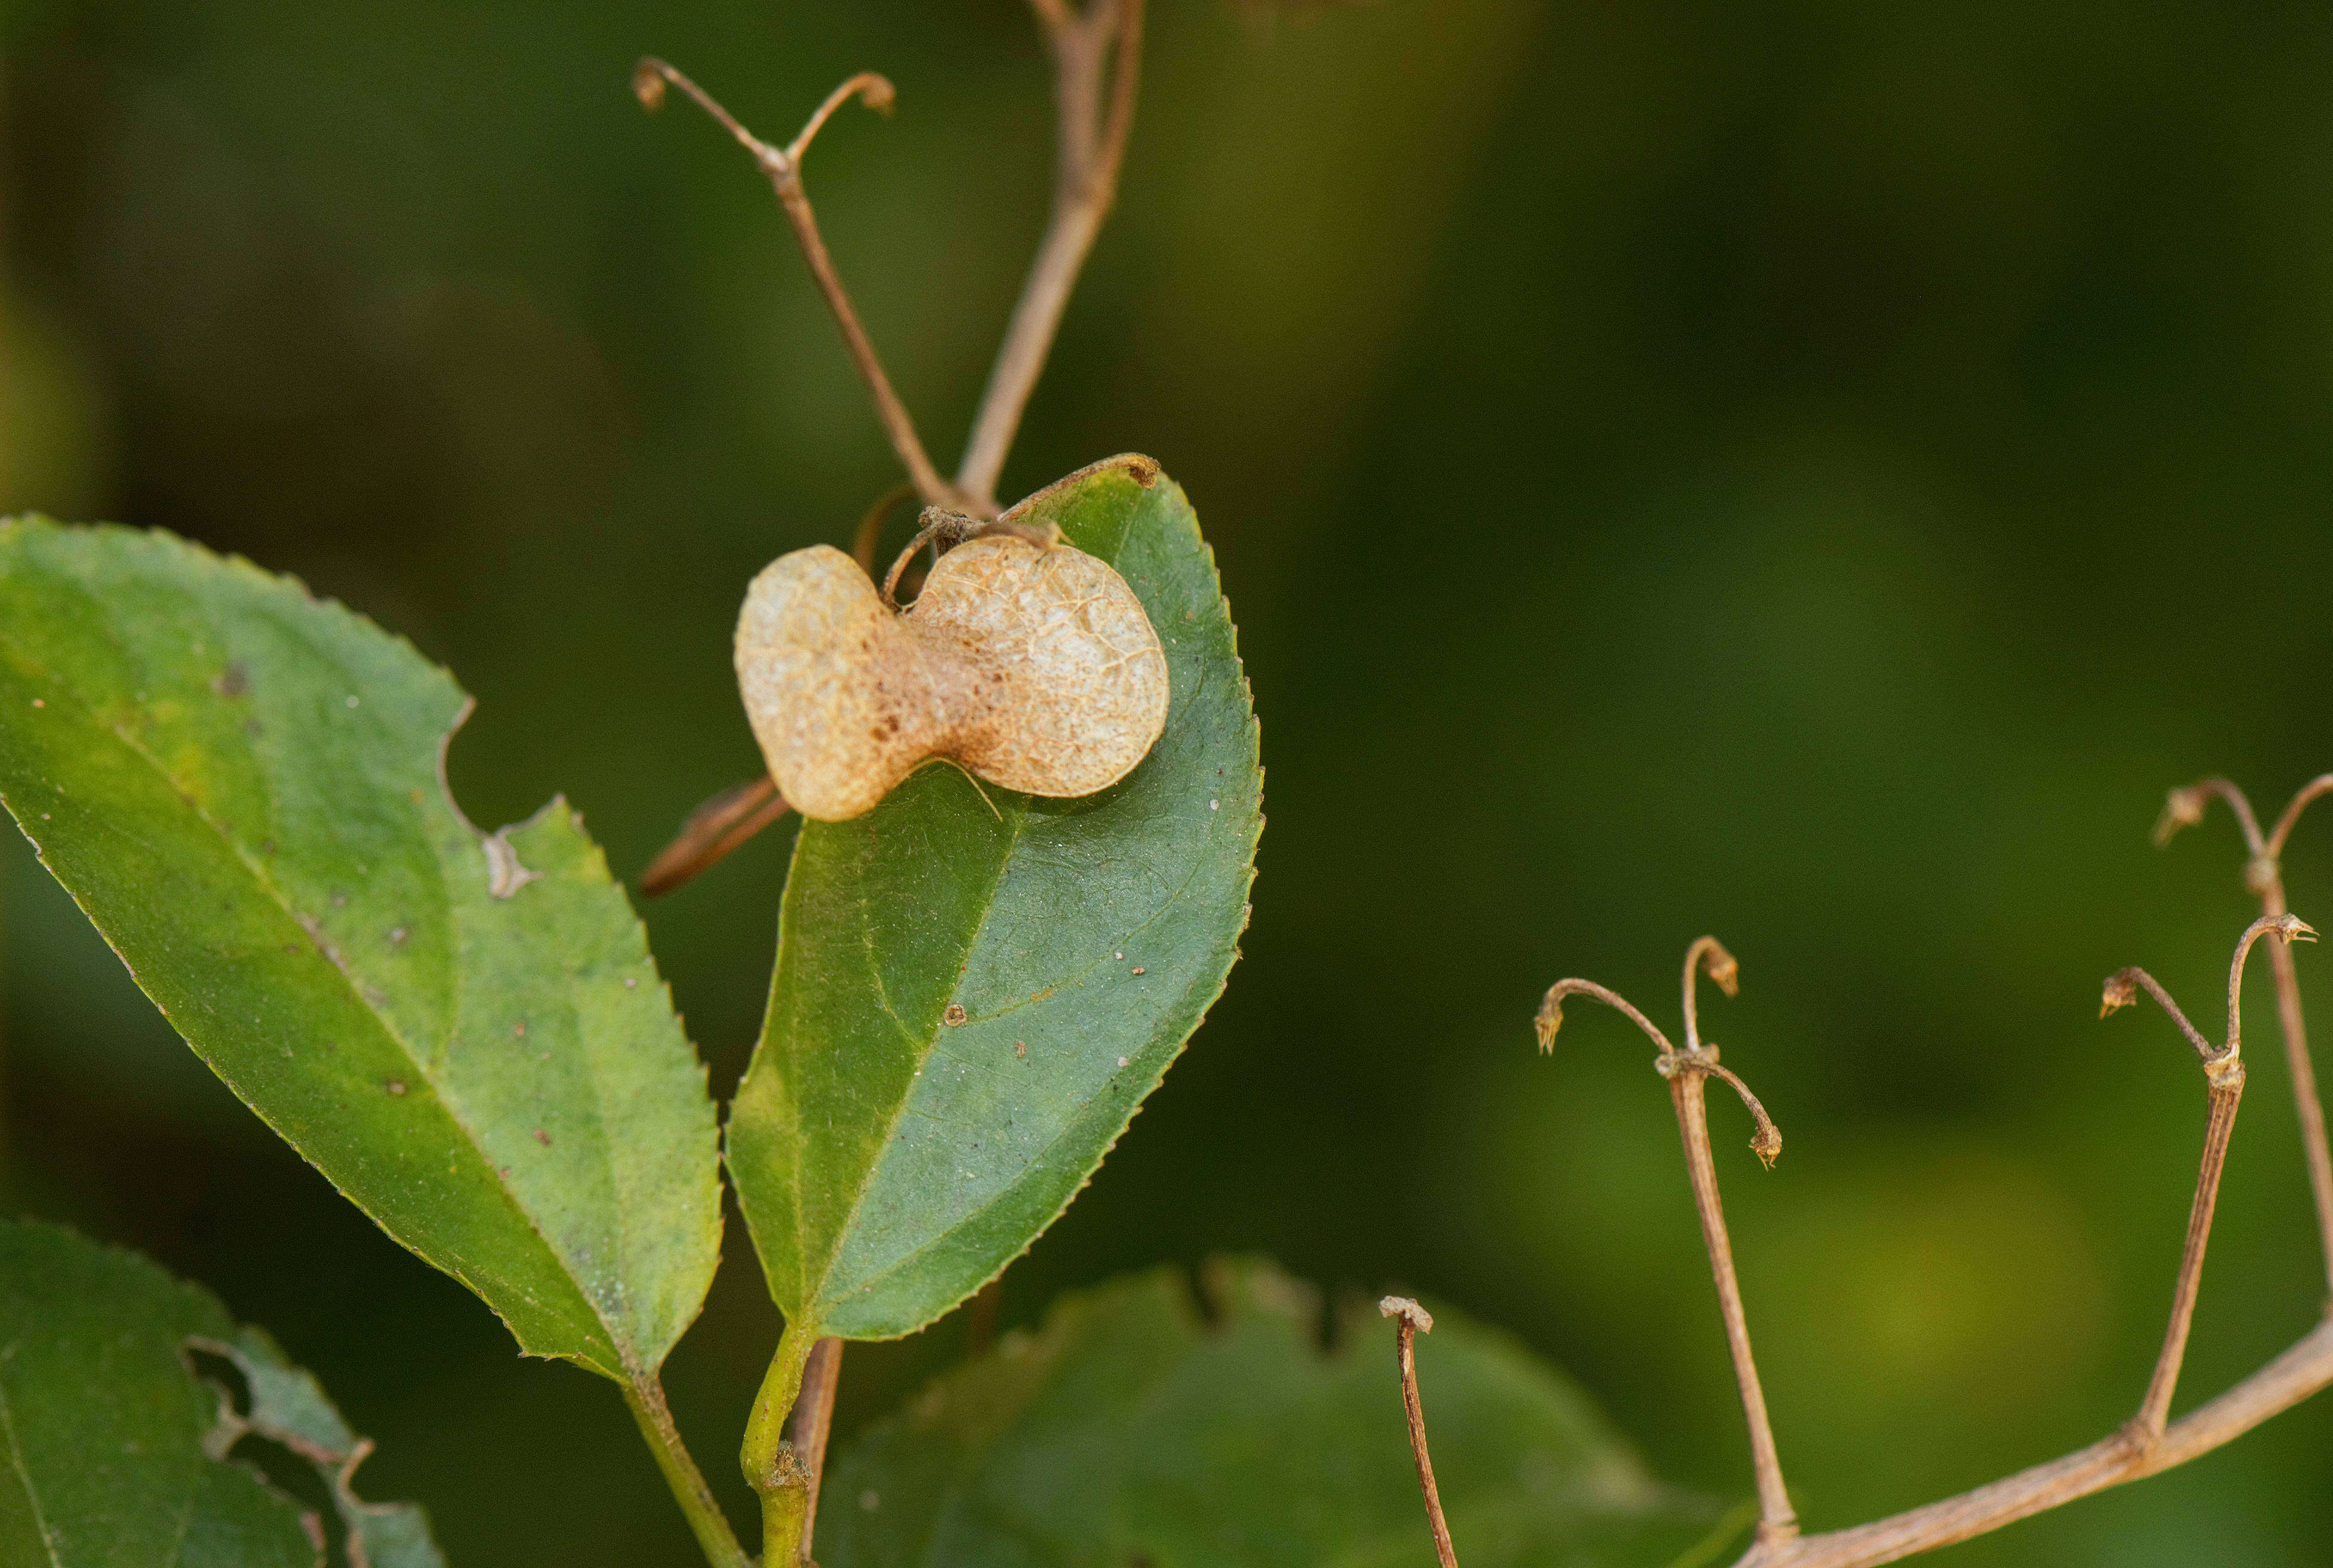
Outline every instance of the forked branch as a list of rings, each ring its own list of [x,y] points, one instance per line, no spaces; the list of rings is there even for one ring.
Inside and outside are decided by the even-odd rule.
[[[2204,1145],[2165,1337],[2136,1415],[2118,1431],[2084,1449],[1951,1498],[1855,1528],[1783,1540],[1761,1534],[1735,1568],[1865,1568],[1962,1541],[2104,1488],[2156,1473],[2216,1447],[2333,1381],[2333,1318],[2235,1388],[2173,1425],[2167,1419],[2190,1329],[2222,1169],[2243,1082],[2239,1003],[2242,974],[2251,948],[2262,935],[2277,938],[2277,948],[2314,936],[2309,928],[2288,913],[2254,920],[2239,939],[2231,966],[2227,1038],[2215,1047],[2191,1024],[2165,990],[2141,968],[2121,969],[2104,983],[2101,1015],[2132,1004],[2142,991],[2158,1002],[2197,1052],[2204,1069],[2208,1099]]]
[[[1138,93],[1145,0],[1092,0],[1082,11],[1067,0],[1031,0],[1055,63],[1055,97],[1060,118],[1053,210],[1001,344],[955,483],[946,480],[931,463],[832,263],[801,179],[801,159],[825,120],[853,95],[886,113],[895,99],[890,82],[871,72],[851,78],[828,96],[792,142],[782,149],[762,141],[688,77],[660,59],[643,59],[634,72],[634,91],[650,111],[661,105],[667,85],[679,89],[746,148],[774,188],[916,495],[929,505],[992,520],[999,511],[995,489],[1029,399],[1040,378],[1079,274],[1113,202]],[[718,861],[784,812],[782,803],[763,811],[776,788],[766,779],[725,792],[694,813],[679,836],[653,861],[641,887],[648,897],[670,890]],[[872,576],[876,532],[893,501],[888,493],[861,521],[853,553]]]
[[[2290,1073],[2328,1293],[2328,1305],[2333,1305],[2333,1153],[2308,1042],[2295,967],[2288,943],[2272,947],[2271,957],[2288,1070]],[[2311,780],[2295,794],[2270,832],[2263,837],[2247,798],[2231,781],[2214,776],[2170,792],[2155,829],[2156,843],[2165,843],[2182,828],[2200,822],[2212,798],[2223,799],[2237,820],[2249,852],[2244,879],[2267,918],[2288,911],[2280,861],[2290,834],[2308,804],[2333,790],[2333,773]]]
[[[667,85],[681,90],[733,135],[769,178],[901,462],[921,499],[986,518],[999,511],[995,490],[1023,412],[1040,378],[1082,265],[1115,199],[1118,178],[1132,124],[1139,82],[1145,0],[1093,0],[1082,10],[1066,0],[1031,0],[1053,59],[1059,126],[1052,210],[983,394],[955,482],[944,479],[931,461],[877,353],[825,245],[800,175],[802,156],[828,118],[852,96],[886,113],[896,98],[889,81],[870,72],[851,78],[827,97],[792,143],[782,149],[761,140],[684,73],[658,58],[642,59],[634,73],[634,91],[648,110],[661,105]]]
[[[782,149],[761,140],[687,76],[661,60],[642,59],[634,73],[634,91],[645,108],[654,111],[662,104],[667,84],[677,87],[724,127],[749,151],[778,196],[813,276],[834,317],[894,447],[919,495],[928,503],[955,505],[963,498],[939,474],[926,455],[907,409],[896,393],[828,252],[801,178],[802,159],[830,114],[854,96],[877,111],[889,113],[897,97],[888,80],[870,72],[854,76],[829,94],[791,144]]]
[[[1687,1045],[1680,1052],[1632,1004],[1599,984],[1576,978],[1560,981],[1547,992],[1537,1017],[1537,1032],[1542,1051],[1550,1051],[1561,1023],[1561,1002],[1568,996],[1584,996],[1611,1006],[1630,1019],[1657,1047],[1655,1068],[1669,1083],[1685,1150],[1689,1180],[1713,1275],[1748,1430],[1760,1505],[1757,1540],[1762,1545],[1787,1542],[1797,1534],[1797,1522],[1787,1494],[1752,1350],[1706,1129],[1705,1079],[1716,1075],[1735,1090],[1752,1113],[1757,1130],[1751,1147],[1770,1168],[1781,1145],[1781,1135],[1757,1099],[1736,1075],[1718,1064],[1716,1046],[1700,1041],[1695,989],[1698,976],[1704,972],[1730,996],[1738,987],[1738,965],[1714,937],[1704,937],[1688,948],[1684,968],[1683,1009]]]

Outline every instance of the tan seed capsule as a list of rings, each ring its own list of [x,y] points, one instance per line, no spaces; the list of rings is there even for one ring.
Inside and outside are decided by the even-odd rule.
[[[994,534],[963,543],[942,557],[907,612],[888,608],[867,574],[842,551],[818,545],[780,557],[753,581],[739,620],[734,656],[747,717],[781,793],[804,817],[837,822],[862,814],[926,757],[946,757],[1003,788],[1057,798],[1093,794],[1131,773],[1164,729],[1169,691],[1164,653],[1139,600],[1109,564],[1077,549]]]

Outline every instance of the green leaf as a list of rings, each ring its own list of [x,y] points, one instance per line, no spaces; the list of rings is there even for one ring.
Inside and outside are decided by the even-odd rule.
[[[354,1437],[308,1374],[290,1365],[259,1331],[238,1328],[214,1297],[140,1258],[46,1225],[0,1220],[0,1562],[26,1568],[318,1568],[323,1560],[315,1520],[229,1452],[249,1433],[280,1442],[312,1464],[331,1493],[354,1545],[350,1561],[372,1568],[444,1568],[418,1506],[362,1504],[349,1481],[370,1445]],[[194,1352],[224,1354],[243,1371],[250,1395],[246,1413],[222,1389],[197,1377],[188,1360]]]
[[[1406,1434],[1391,1324],[1360,1301],[1340,1313],[1335,1354],[1321,1352],[1318,1295],[1264,1263],[1213,1264],[1206,1282],[1215,1321],[1205,1323],[1176,1272],[1157,1270],[1057,1302],[1036,1333],[1009,1335],[986,1355],[941,1379],[830,1467],[817,1518],[816,1554],[823,1568],[930,1568],[964,1562],[1045,1568],[1140,1563],[1155,1568],[1430,1568],[1435,1558]],[[1658,1484],[1576,1385],[1504,1335],[1441,1307],[1415,1348],[1438,1486],[1459,1558],[1469,1568],[1572,1568],[1703,1562],[1747,1522]]]
[[[993,1276],[1052,1222],[1098,1166],[1222,990],[1243,925],[1262,815],[1256,726],[1215,566],[1184,494],[1145,458],[1118,458],[1074,475],[1013,509],[1018,521],[1058,524],[1068,542],[1115,565],[1143,601],[1168,659],[1171,707],[1163,736],[1132,775],[1097,795],[1051,801],[980,786],[951,765],[926,765],[861,818],[801,827],[782,904],[777,961],[764,1030],[728,1123],[729,1166],[776,1303],[794,1331],[855,1338],[901,1336],[932,1322]]]
[[[355,1496],[350,1484],[355,1469],[372,1447],[350,1429],[312,1374],[292,1363],[264,1331],[246,1324],[229,1341],[197,1336],[187,1341],[188,1348],[228,1360],[242,1375],[248,1409],[238,1413],[228,1404],[206,1444],[215,1456],[224,1456],[242,1434],[254,1433],[283,1446],[310,1463],[330,1491],[347,1535],[355,1544],[348,1554],[356,1568],[444,1568],[444,1560],[429,1533],[426,1512],[414,1504],[369,1504]]]
[[[714,1118],[703,1075],[648,953],[643,931],[574,813],[556,801],[525,825],[482,835],[457,812],[442,779],[442,749],[469,703],[447,674],[359,617],[239,561],[222,560],[168,535],[22,520],[0,526],[0,798],[166,1015],[237,1094],[398,1240],[483,1295],[530,1354],[567,1357],[618,1379],[654,1369],[697,1310],[717,1260],[719,1217]]]

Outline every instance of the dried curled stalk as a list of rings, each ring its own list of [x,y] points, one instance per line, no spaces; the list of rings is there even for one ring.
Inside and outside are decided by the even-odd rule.
[[[2307,805],[2333,790],[2333,773],[2314,778],[2297,792],[2268,834],[2263,835],[2247,798],[2231,781],[2214,776],[2171,792],[2155,830],[2155,842],[2164,846],[2182,828],[2201,822],[2211,798],[2224,799],[2239,824],[2249,853],[2244,872],[2246,886],[2259,900],[2263,917],[2287,913],[2280,861],[2286,841]],[[2333,1155],[2308,1044],[2292,957],[2281,943],[2270,952],[2288,1069],[2291,1076],[2329,1296],[2333,1294]]]
[[[1655,1043],[1656,1067],[1670,1082],[1749,1429],[1761,1516],[1752,1545],[1734,1568],[1864,1568],[1954,1544],[2098,1490],[2151,1475],[2207,1452],[2333,1382],[2333,1317],[2229,1391],[2173,1423],[2168,1417],[2188,1338],[2218,1189],[2245,1075],[2242,1052],[2241,985],[2249,953],[2263,936],[2273,939],[2288,1044],[2299,1034],[2298,994],[2285,990],[2291,943],[2313,939],[2313,929],[2284,909],[2273,857],[2302,805],[2333,788],[2331,774],[2301,793],[2271,837],[2262,838],[2242,798],[2218,780],[2174,795],[2165,819],[2172,830],[2198,819],[2204,793],[2228,792],[2260,864],[2271,871],[2252,880],[2254,892],[2277,905],[2242,932],[2230,964],[2226,1034],[2217,1044],[2204,1037],[2151,975],[2133,967],[2108,976],[2102,989],[2102,1017],[2148,996],[2159,1004],[2196,1052],[2206,1080],[2207,1112],[2203,1148],[2165,1340],[2136,1414],[2117,1432],[2083,1449],[1961,1495],[1867,1525],[1817,1534],[1801,1534],[1787,1496],[1752,1355],[1708,1148],[1699,1088],[1704,1075],[1725,1075],[1750,1105],[1763,1143],[1772,1126],[1746,1088],[1715,1066],[1714,1050],[1699,1041],[1694,984],[1703,972],[1733,995],[1738,972],[1733,958],[1713,938],[1696,941],[1686,953],[1684,997],[1686,1045],[1679,1051],[1628,1001],[1592,982],[1565,979],[1551,988],[1538,1015],[1541,1049],[1551,1047],[1567,996],[1586,996],[1619,1010]],[[2322,1124],[2311,1095],[2301,1114],[2304,1130]]]
[[[1682,1010],[1687,1044],[1680,1052],[1635,1006],[1604,986],[1581,979],[1563,979],[1549,989],[1535,1024],[1541,1051],[1550,1052],[1561,1022],[1561,1002],[1568,996],[1584,996],[1609,1005],[1627,1016],[1656,1045],[1656,1070],[1668,1082],[1685,1149],[1689,1182],[1712,1267],[1722,1316],[1748,1429],[1760,1507],[1758,1542],[1788,1539],[1798,1528],[1790,1503],[1752,1350],[1706,1129],[1705,1078],[1718,1076],[1735,1091],[1752,1114],[1756,1130],[1751,1148],[1770,1169],[1781,1148],[1781,1136],[1762,1106],[1739,1077],[1718,1064],[1717,1049],[1699,1038],[1696,981],[1704,973],[1730,997],[1737,993],[1739,964],[1715,938],[1704,936],[1689,946],[1683,967]]]

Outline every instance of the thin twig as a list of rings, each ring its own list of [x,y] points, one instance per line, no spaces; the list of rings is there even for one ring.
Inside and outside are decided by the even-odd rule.
[[[2282,945],[2314,936],[2306,925],[2289,914],[2255,920],[2240,938],[2231,966],[2227,1039],[2220,1049],[2210,1048],[2162,987],[2141,968],[2127,968],[2109,977],[2104,988],[2101,1016],[2130,1003],[2134,983],[2156,998],[2199,1052],[2205,1071],[2209,1097],[2205,1140],[2165,1338],[2133,1427],[2141,1443],[2153,1443],[2165,1429],[2192,1322],[2218,1188],[2245,1077],[2241,1053],[2241,980],[2248,954],[2261,935],[2275,935]]]
[[[2140,1442],[2150,1443],[2159,1438],[2165,1427],[2192,1323],[2204,1255],[2230,1137],[2242,1094],[2244,1074],[2242,1061],[2232,1061],[2210,1082],[2205,1140],[2165,1340],[2135,1422]]]
[[[2310,781],[2298,791],[2280,817],[2268,839],[2264,851],[2271,859],[2280,858],[2287,839],[2301,813],[2310,803],[2333,790],[2333,774],[2325,774]]]
[[[2212,1451],[2333,1383],[2333,1318],[2328,1318],[2280,1355],[2230,1390],[2171,1424],[2153,1445],[2138,1445],[2126,1428],[2085,1448],[1957,1496],[1862,1525],[1775,1544],[1756,1543],[1734,1568],[1867,1568],[1957,1543],[2102,1490],[2163,1472]]]
[[[1551,1053],[1561,1023],[1561,1000],[1568,996],[1584,996],[1619,1011],[1649,1037],[1663,1055],[1675,1055],[1675,1049],[1666,1036],[1635,1006],[1616,993],[1594,982],[1578,978],[1566,978],[1556,983],[1546,994],[1534,1022],[1541,1052]]]
[[[2136,990],[2142,988],[2153,997],[2175,1024],[2204,1063],[2209,1063],[2218,1051],[2188,1019],[2166,990],[2144,969],[2133,966],[2114,973],[2104,983],[2099,1016],[2103,1018],[2136,1002]]]
[[[2210,798],[2215,795],[2226,802],[2238,822],[2248,849],[2256,856],[2263,851],[2263,840],[2256,817],[2246,796],[2232,782],[2223,777],[2213,776],[2169,792],[2153,832],[2156,845],[2165,844],[2181,829],[2201,822]]]
[[[2106,981],[2102,1014],[2132,1003],[2136,987],[2155,997],[2203,1056],[2210,1097],[2204,1149],[2165,1340],[2137,1415],[2120,1430],[2086,1448],[1960,1495],[1864,1525],[1784,1541],[1757,1540],[1734,1568],[1867,1568],[1970,1538],[2097,1491],[2160,1472],[2216,1448],[2333,1382],[2333,1315],[2272,1362],[2175,1424],[2165,1420],[2186,1344],[2217,1190],[2243,1081],[2239,1016],[2232,1006],[2227,1043],[2214,1050],[2186,1020],[2167,994],[2141,969],[2124,969]],[[2277,937],[2279,948],[2312,934],[2290,915],[2254,921],[2240,938],[2232,965],[2232,996],[2251,946],[2262,935]]]
[[[1560,1005],[1565,996],[1585,996],[1617,1009],[1637,1024],[1658,1047],[1655,1067],[1668,1081],[1685,1154],[1689,1181],[1711,1267],[1746,1422],[1760,1505],[1759,1543],[1786,1542],[1799,1528],[1788,1496],[1753,1357],[1707,1134],[1704,1080],[1715,1074],[1733,1086],[1752,1113],[1758,1130],[1752,1148],[1769,1167],[1781,1147],[1781,1135],[1756,1098],[1734,1073],[1718,1065],[1716,1047],[1700,1043],[1695,991],[1697,976],[1704,970],[1730,996],[1737,989],[1738,964],[1714,937],[1704,937],[1689,947],[1684,969],[1683,1007],[1688,1042],[1687,1050],[1677,1052],[1657,1028],[1625,998],[1593,982],[1573,978],[1559,981],[1544,997],[1536,1023],[1541,1050],[1550,1050],[1561,1022]]]
[[[2279,943],[2270,952],[2288,1069],[2290,1074],[2327,1283],[2328,1308],[2333,1308],[2333,1150],[2308,1041],[2294,960],[2289,944]],[[2159,844],[2180,828],[2200,821],[2207,792],[2226,799],[2242,828],[2251,855],[2245,872],[2246,886],[2259,899],[2264,917],[2288,913],[2280,861],[2288,837],[2308,804],[2333,789],[2333,773],[2310,780],[2296,793],[2263,842],[2244,794],[2225,779],[2211,779],[2171,793],[2155,832]]]
[[[1703,936],[1689,946],[1684,963],[1682,987],[1682,1007],[1687,1051],[1698,1051],[1701,1045],[1697,1012],[1697,980],[1703,969],[1729,998],[1738,995],[1739,964],[1714,936]]]
[[[641,896],[652,899],[668,893],[715,864],[791,809],[770,776],[766,774],[714,795],[692,812],[675,838],[658,853],[639,877]]]
[[[802,1519],[800,1551],[803,1563],[811,1562],[814,1527],[825,1454],[829,1438],[844,1341],[828,1336],[816,1341],[804,1367],[801,1388],[789,1423],[788,1439],[803,1471],[807,1498]]]
[[[1669,1082],[1685,1152],[1689,1180],[1710,1263],[1749,1438],[1760,1507],[1759,1541],[1787,1539],[1798,1530],[1795,1513],[1789,1501],[1761,1382],[1754,1361],[1706,1130],[1705,1076],[1700,1072],[1678,1072]]]
[[[913,485],[902,483],[885,491],[864,513],[855,532],[851,554],[862,570],[871,579],[875,570],[876,553],[882,525],[891,510],[900,502],[916,495]]]
[[[1055,61],[1059,121],[1055,187],[1051,215],[992,369],[956,478],[956,487],[989,515],[996,511],[995,490],[1018,426],[1043,368],[1075,283],[1113,201],[1138,96],[1145,0],[1096,0],[1081,14],[1062,0],[1032,0]],[[1103,74],[1114,56],[1107,104],[1103,100]]]
[[[887,432],[917,493],[928,503],[961,504],[963,497],[938,472],[926,454],[909,415],[895,391],[826,248],[801,178],[801,163],[812,139],[830,116],[853,95],[879,112],[888,113],[897,97],[890,82],[877,73],[862,72],[840,85],[823,101],[792,143],[782,149],[760,139],[686,75],[659,58],[644,58],[634,70],[633,89],[644,106],[652,111],[661,106],[667,82],[682,91],[731,133],[752,154],[779,197],[814,278],[836,320],[851,357],[867,385]]]
[[[1396,1320],[1397,1358],[1409,1438],[1434,1542],[1442,1568],[1458,1568],[1433,1471],[1415,1365],[1414,1339],[1416,1332],[1431,1332],[1433,1317],[1417,1303],[1408,1298],[1388,1295],[1379,1301],[1380,1314]]]

